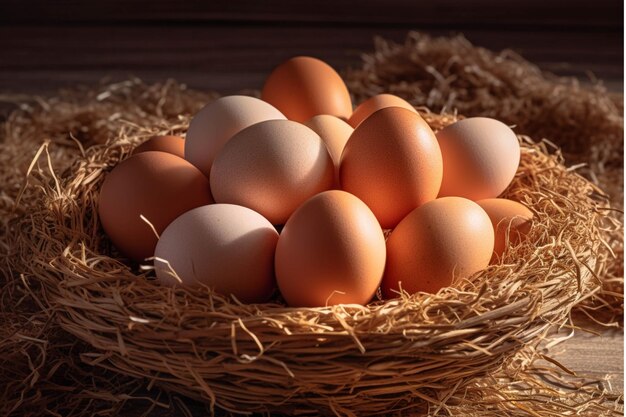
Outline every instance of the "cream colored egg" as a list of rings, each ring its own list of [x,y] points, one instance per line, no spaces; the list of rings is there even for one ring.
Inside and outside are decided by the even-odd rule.
[[[482,117],[475,117],[462,120],[452,124],[443,129],[436,134],[440,147],[443,160],[443,177],[439,197],[450,196],[459,196],[474,200],[498,197],[508,186],[514,177],[520,162],[520,147],[515,133],[506,125],[498,120]]]
[[[260,213],[274,224],[284,224],[297,207],[313,195],[331,188],[333,183],[333,162],[323,141],[313,130],[298,122],[286,120],[272,120],[255,124],[236,134],[224,147],[215,160],[210,175],[211,189],[216,202],[236,204],[248,207]]]
[[[161,235],[155,250],[155,265],[157,277],[160,282],[167,285],[179,284],[191,287],[205,285],[226,296],[233,295],[240,301],[248,303],[267,301],[275,287],[273,260],[279,233],[269,222],[259,214],[245,207],[227,204],[213,204],[196,208],[181,215],[169,225]]]
[[[339,188],[339,168],[344,147],[354,130],[348,123],[334,116],[328,115],[317,115],[303,123],[319,135],[326,145],[335,167],[335,188]]]
[[[230,138],[243,129],[256,123],[268,120],[285,119],[284,115],[271,105],[257,98],[239,95],[233,95],[220,98],[208,104],[195,115],[191,122],[186,136],[184,154],[186,159],[194,165],[208,177],[213,162],[219,151]]]

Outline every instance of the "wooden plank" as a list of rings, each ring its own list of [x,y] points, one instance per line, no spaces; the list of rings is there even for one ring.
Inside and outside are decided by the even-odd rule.
[[[246,25],[218,27],[200,25],[132,27],[106,26],[36,27],[0,27],[0,91],[18,93],[51,91],[78,83],[92,84],[106,76],[127,77],[132,74],[152,82],[173,77],[195,88],[212,89],[227,93],[261,86],[264,78],[275,65],[289,57],[302,54],[320,57],[339,69],[358,64],[362,51],[373,50],[373,37],[377,35],[397,41],[405,39],[406,29],[349,28],[339,27],[271,27]],[[623,81],[623,50],[621,37],[612,32],[508,31],[471,30],[464,33],[470,41],[494,50],[510,48],[549,71],[562,75],[573,75],[585,78],[587,70],[621,90]],[[434,35],[451,33],[447,31],[433,31]]]
[[[550,352],[553,357],[571,370],[589,380],[606,380],[605,386],[610,393],[623,395],[624,391],[624,334],[623,329],[600,329],[594,327],[593,331],[599,331],[600,335],[579,331],[570,339],[554,347]]]
[[[424,1],[406,0],[367,0],[344,2],[332,0],[302,1],[277,0],[269,1],[241,0],[237,1],[219,0],[208,1],[136,0],[130,2],[125,0],[96,1],[70,0],[3,0],[0,4],[0,23],[20,24],[136,22],[275,22],[322,23],[327,22],[356,24],[409,24],[432,28],[437,26],[475,28],[487,26],[504,29],[513,26],[542,27],[622,27],[623,3],[619,0],[597,0],[590,2],[583,0],[530,0],[500,3],[489,0],[475,0],[468,2],[453,0]]]

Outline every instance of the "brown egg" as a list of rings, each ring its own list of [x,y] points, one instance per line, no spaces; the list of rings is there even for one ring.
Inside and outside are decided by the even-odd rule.
[[[532,224],[533,214],[527,207],[518,202],[506,199],[498,198],[486,199],[475,202],[482,207],[488,215],[492,223],[495,230],[495,237],[494,252],[490,263],[496,263],[501,257],[506,248],[511,245],[515,245],[523,241],[530,229]]]
[[[328,114],[347,120],[353,111],[350,97],[347,87],[337,72],[331,66],[320,60],[312,57],[300,56],[287,60],[274,69],[265,82],[262,91],[261,98],[274,106],[284,114],[288,119],[303,122],[319,114]]]
[[[377,111],[361,123],[354,131],[344,149],[340,169],[340,180],[342,188],[363,200],[373,211],[383,228],[392,228],[413,209],[435,198],[439,190],[442,176],[442,162],[440,150],[432,130],[418,114],[402,108],[390,107]]]
[[[316,307],[343,303],[356,304],[366,304],[372,299],[381,281],[385,263],[385,241],[383,232],[374,215],[364,203],[351,194],[338,190],[333,190],[318,194],[299,207],[286,224],[280,235],[276,250],[275,264],[278,287],[288,304],[295,307]]]
[[[480,206],[469,200],[458,197],[447,197],[431,201],[414,210],[398,224],[387,240],[387,263],[381,288],[386,299],[396,297],[400,287],[408,293],[422,292],[435,293],[440,289],[449,285],[458,279],[467,278],[488,266],[494,248],[494,231],[489,217]]]
[[[137,154],[121,162],[106,176],[99,195],[98,210],[100,220],[105,231],[115,245],[123,254],[137,261],[153,256],[157,238],[149,225],[140,218],[142,214],[154,227],[159,235],[168,224],[181,214],[193,208],[212,203],[209,181],[198,169],[183,159],[165,152],[148,151]]]
[[[520,147],[515,133],[506,125],[498,120],[482,117],[475,117],[458,121],[441,130],[436,135],[440,146],[443,159],[443,177],[439,196],[461,196],[475,201],[482,199],[497,197],[506,189],[511,182],[517,170],[520,160]]]
[[[212,164],[215,158],[224,145],[234,135],[245,128],[261,121],[281,119],[285,121],[285,116],[279,111],[268,103],[253,97],[238,95],[222,97],[208,104],[196,114],[190,123],[185,142],[185,158],[209,177]]]
[[[166,285],[180,284],[188,287],[207,286],[224,295],[234,295],[238,300],[246,303],[263,302],[268,300],[275,288],[274,267],[275,248],[278,240],[278,232],[263,216],[245,207],[227,204],[213,204],[193,209],[176,218],[162,233],[155,250],[155,266],[157,278]]]
[[[178,136],[165,135],[163,136],[153,136],[134,149],[132,153],[134,155],[144,152],[153,151],[157,151],[169,153],[184,159],[184,145],[185,143],[183,138]]]
[[[355,128],[365,119],[375,112],[383,108],[392,107],[399,107],[404,108],[416,114],[418,114],[414,107],[409,103],[400,97],[390,94],[379,94],[368,99],[360,104],[353,112],[348,122],[351,126]]]
[[[212,192],[216,202],[241,205],[252,209],[260,213],[274,224],[283,224],[299,205],[317,193],[331,188],[333,181],[333,164],[324,142],[316,133],[304,125],[293,121],[283,120],[272,120],[255,124],[236,134],[223,148],[214,162],[210,178]]]
[[[339,177],[339,169],[342,153],[346,143],[354,130],[351,126],[344,121],[334,116],[328,115],[318,115],[303,123],[319,135],[326,145],[335,167],[335,181],[334,188],[340,188]]]

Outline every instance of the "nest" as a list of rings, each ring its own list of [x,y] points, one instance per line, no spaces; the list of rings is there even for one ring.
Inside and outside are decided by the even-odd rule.
[[[566,370],[537,347],[550,328],[566,325],[571,308],[607,293],[619,301],[604,306],[614,312],[621,299],[618,291],[607,290],[606,283],[623,284],[619,270],[624,227],[585,167],[566,168],[557,146],[520,136],[523,162],[506,196],[530,205],[537,218],[526,242],[508,251],[502,263],[435,295],[406,296],[364,307],[348,306],[317,309],[291,309],[279,304],[243,305],[215,294],[163,288],[153,282],[152,272],[122,264],[97,222],[96,202],[103,175],[141,142],[153,134],[179,134],[185,131],[190,115],[216,95],[193,92],[173,81],[152,85],[131,80],[90,89],[64,91],[52,99],[32,98],[9,116],[0,133],[0,273],[0,311],[5,322],[0,329],[0,415],[102,415],[117,414],[125,404],[170,407],[190,416],[193,410],[278,411],[296,414],[368,415],[407,410],[434,415],[496,416],[505,415],[620,415],[621,400],[588,383],[557,378]],[[365,57],[364,73],[356,69],[345,76],[357,97],[386,82],[390,91],[408,97],[419,106],[435,91],[458,92],[447,108],[462,108],[469,100],[463,91],[484,89],[481,102],[487,107],[496,99],[532,103],[539,94],[567,96],[554,111],[552,122],[568,135],[585,125],[596,132],[585,137],[585,150],[600,148],[600,142],[624,131],[600,86],[591,91],[565,81],[545,78],[520,58],[496,55],[472,46],[462,39],[432,39],[411,33],[405,45],[377,44],[377,53]],[[414,72],[428,65],[418,57],[429,59],[440,74],[448,70],[456,76],[447,91],[437,76],[429,91]],[[506,120],[517,117],[518,131],[528,133],[529,114],[506,105],[492,116]],[[605,142],[611,150],[601,154],[581,151],[580,160],[591,154],[593,168],[615,158],[613,142]],[[419,109],[435,130],[455,120],[457,116],[435,114]],[[532,76],[538,89],[526,95],[533,87],[516,85],[515,93],[493,87],[503,80],[508,85]],[[586,102],[602,102],[605,113],[583,118],[576,116]],[[465,73],[461,65],[444,67],[445,58],[465,61],[472,70]],[[547,379],[571,390],[567,393],[543,382]],[[492,78],[500,64],[509,69]],[[538,358],[551,361],[537,366]],[[439,101],[430,105],[439,111]]]
[[[96,348],[88,361],[131,376],[149,379],[154,384],[209,403],[213,407],[234,412],[291,410],[303,414],[322,412],[344,415],[375,415],[412,408],[438,407],[475,377],[492,372],[521,348],[545,334],[550,326],[564,324],[573,305],[597,291],[609,249],[604,240],[607,204],[601,192],[588,181],[563,166],[558,154],[550,156],[545,143],[537,144],[521,136],[522,156],[519,171],[504,196],[524,203],[533,210],[536,220],[526,242],[506,252],[501,263],[434,295],[418,294],[363,306],[345,305],[323,308],[291,308],[275,303],[247,305],[211,292],[164,288],[150,274],[119,262],[97,219],[98,193],[105,174],[156,128],[127,125],[113,141],[85,149],[65,171],[56,175],[50,158],[34,159],[43,165],[36,175],[40,188],[28,213],[10,228],[16,256],[11,269],[36,278],[42,286],[41,301],[55,310],[62,328]],[[451,116],[433,114],[421,109],[424,117],[436,131],[456,119]],[[48,144],[43,144],[38,155],[48,155]]]

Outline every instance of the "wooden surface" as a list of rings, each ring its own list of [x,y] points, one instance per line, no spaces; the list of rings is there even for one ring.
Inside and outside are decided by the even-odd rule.
[[[573,337],[550,349],[550,354],[562,364],[579,375],[584,376],[591,380],[605,380],[604,385],[610,392],[623,395],[624,391],[624,334],[623,329],[611,328],[603,328],[592,324],[587,321],[583,321],[582,325],[599,334],[582,331],[575,332]]]
[[[268,23],[309,22],[318,25],[331,22],[377,25],[385,24],[436,25],[450,27],[487,25],[504,27],[508,25],[543,26],[559,26],[563,29],[615,26],[622,25],[622,16],[619,12],[622,2],[618,0],[596,0],[592,2],[579,0],[526,0],[522,2],[508,2],[505,7],[492,0],[475,0],[464,2],[453,0],[440,0],[428,3],[411,0],[361,0],[357,3],[350,1],[323,0],[294,2],[289,0],[270,0],[261,2],[254,0],[215,0],[210,2],[198,1],[179,2],[170,0],[109,0],[87,4],[82,0],[59,0],[52,2],[45,0],[3,0],[0,18],[0,23],[72,23],[129,22],[133,24],[159,21],[174,22],[231,22],[236,21]]]
[[[492,0],[422,2],[411,0],[340,2],[329,0],[310,2],[294,2],[286,0],[263,2],[252,1],[177,2],[170,0],[139,0],[131,2],[120,0],[85,2],[78,0],[1,0],[0,5],[0,91],[17,93],[50,92],[61,86],[96,82],[105,76],[122,78],[132,74],[151,81],[174,77],[194,88],[215,89],[228,93],[244,88],[259,88],[265,75],[278,62],[293,55],[304,54],[317,56],[340,68],[357,63],[361,52],[371,50],[373,35],[401,41],[409,30],[423,30],[433,34],[464,33],[473,43],[495,50],[510,48],[547,70],[563,75],[575,75],[587,80],[591,76],[602,79],[613,88],[621,90],[623,85],[622,1],[618,0],[528,0],[521,2],[507,2],[505,7]]]
[[[484,0],[469,2],[447,0],[430,3],[396,0],[385,2],[368,1],[340,3],[328,0],[306,3],[282,1],[267,3],[250,1],[236,2],[178,2],[158,0],[84,2],[79,0],[49,1],[1,0],[0,5],[0,97],[24,93],[49,94],[61,87],[95,83],[105,77],[117,79],[135,75],[149,81],[174,78],[198,89],[213,89],[225,93],[259,87],[271,67],[289,56],[304,54],[318,56],[339,69],[358,64],[361,52],[372,50],[372,37],[378,35],[400,42],[410,29],[425,30],[432,34],[462,33],[475,44],[497,50],[510,48],[547,70],[560,75],[575,75],[583,81],[599,78],[614,91],[623,90],[623,2],[614,0],[574,1],[555,1],[533,0],[505,4]],[[611,392],[623,393],[623,330],[595,328],[599,336],[581,332],[553,349],[557,359],[574,371],[595,378],[608,377]]]

